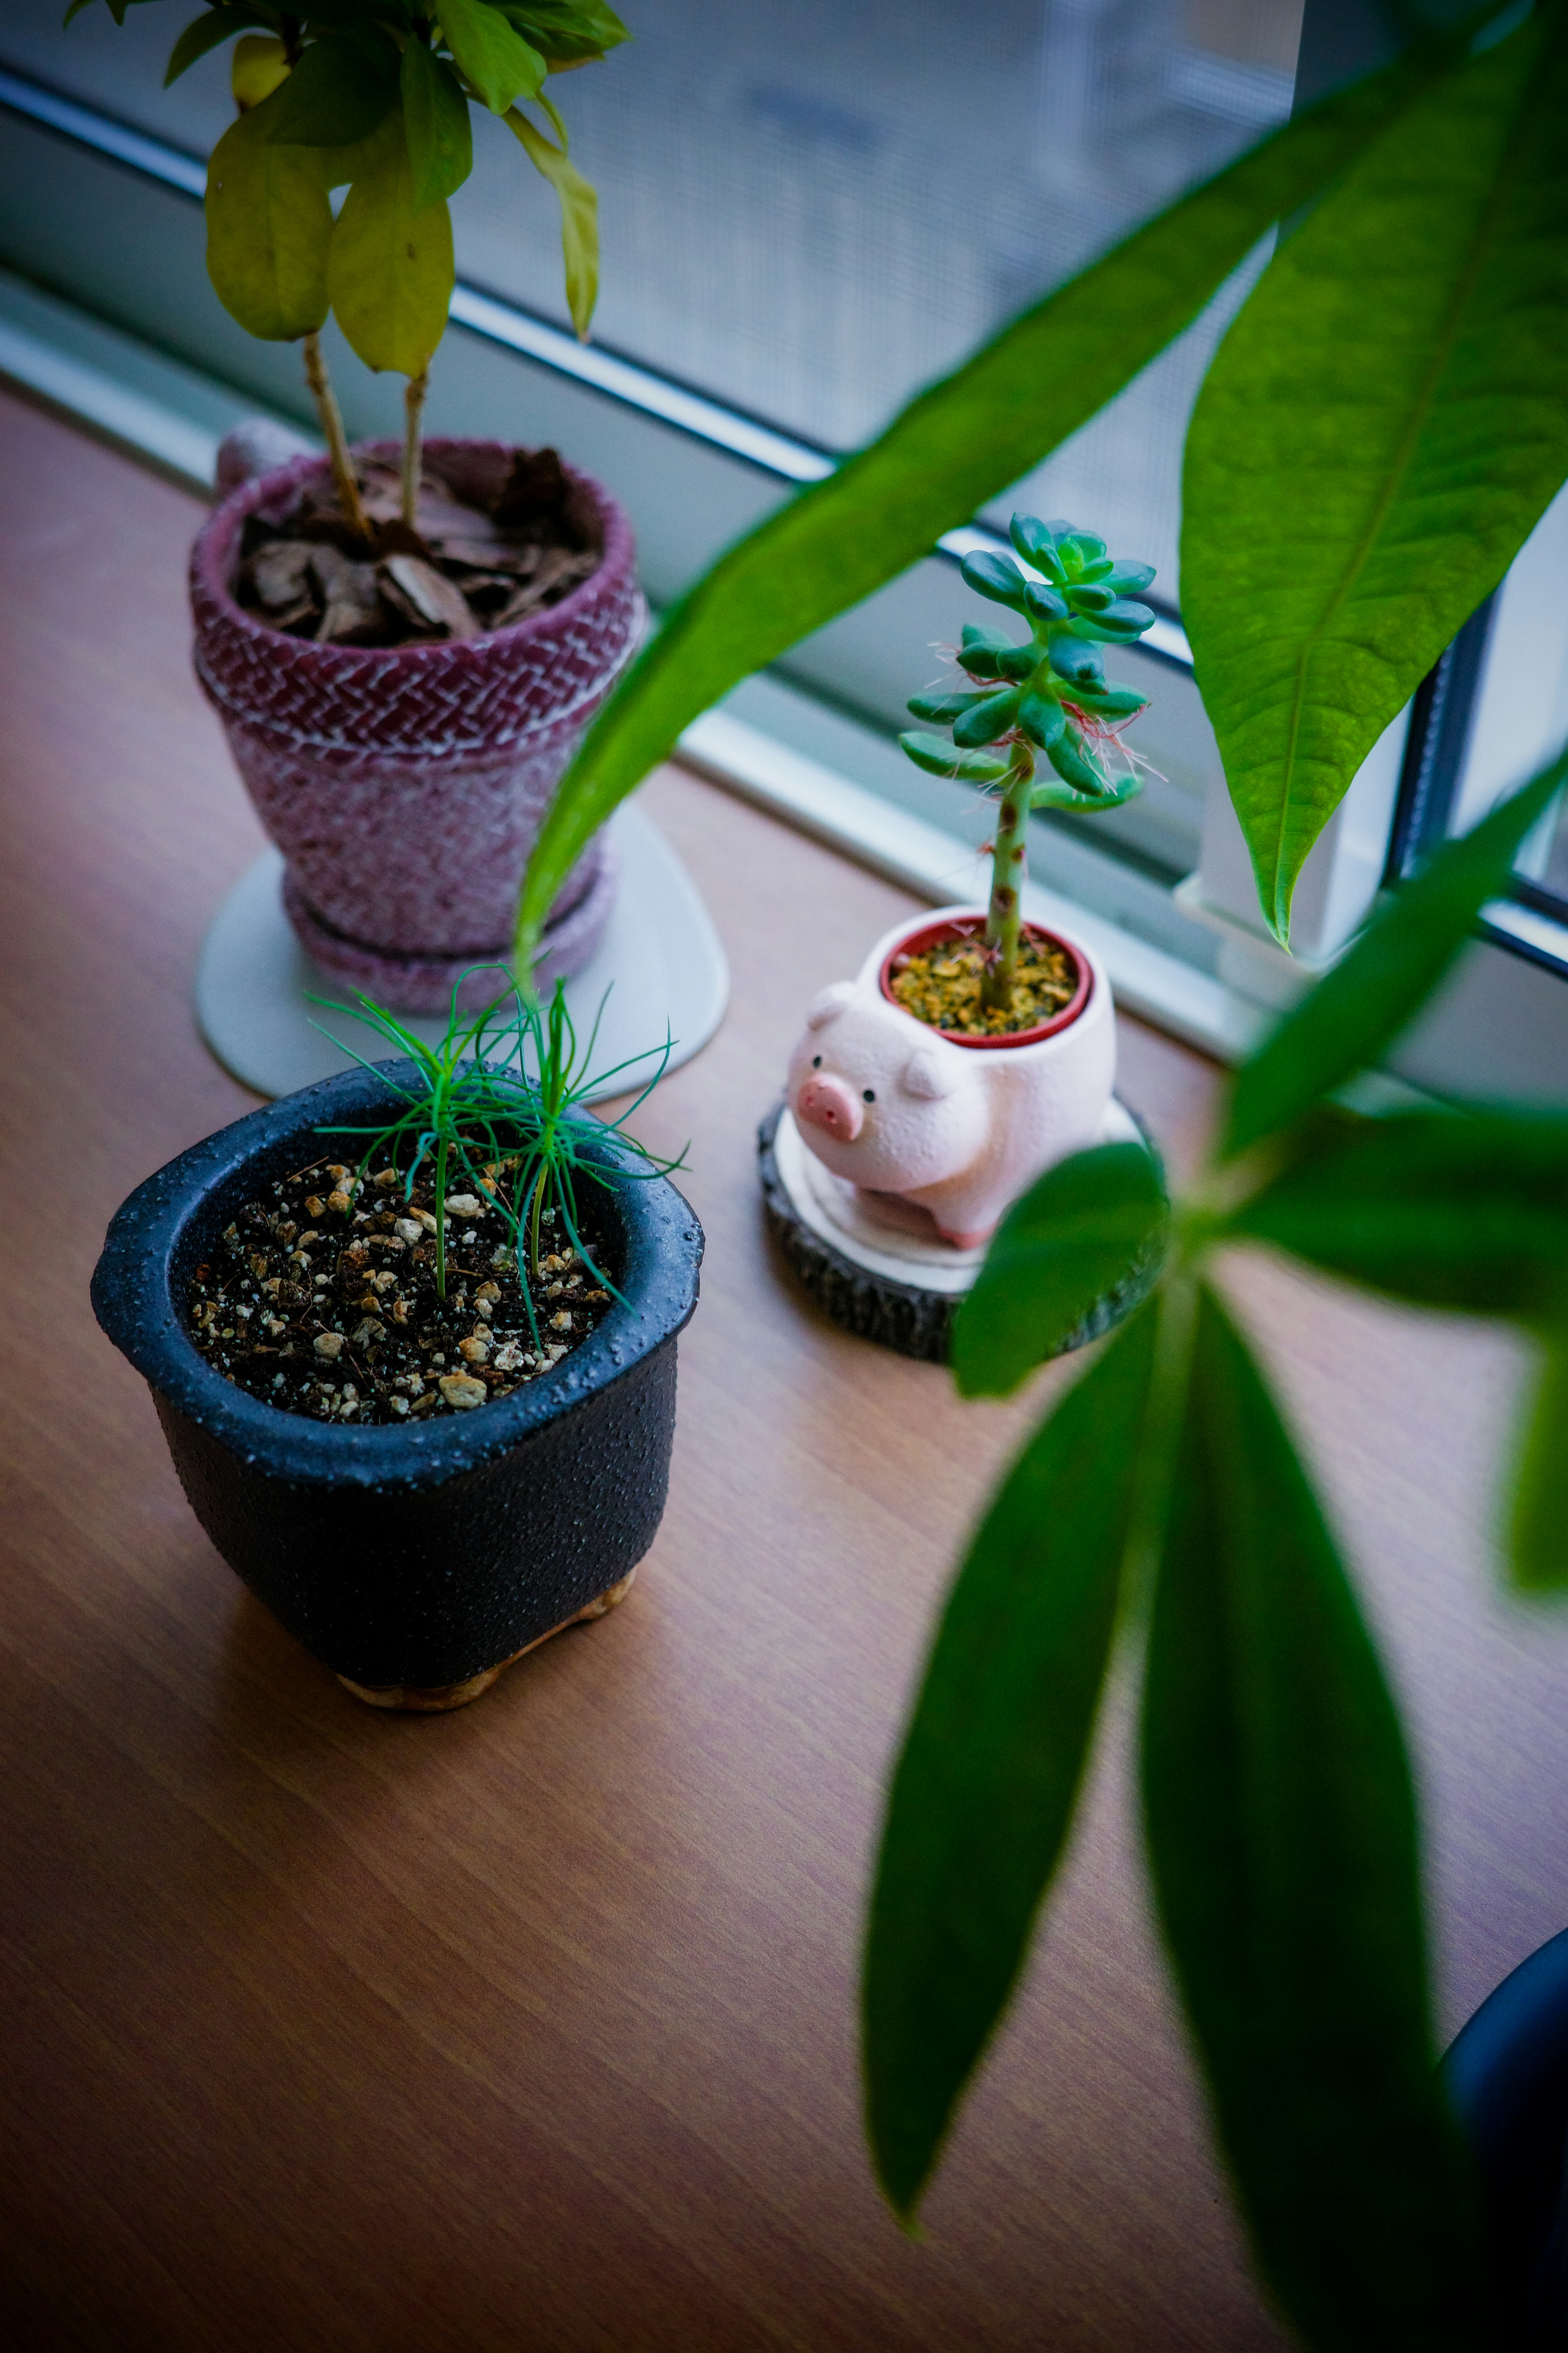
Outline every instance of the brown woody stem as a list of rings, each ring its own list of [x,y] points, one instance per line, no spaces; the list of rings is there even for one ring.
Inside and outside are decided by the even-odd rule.
[[[1014,750],[1014,765],[1001,796],[993,856],[993,879],[984,940],[990,955],[982,990],[982,1003],[989,1010],[1011,1010],[1016,977],[1021,923],[1022,890],[1026,870],[1026,841],[1033,770],[1033,758],[1021,744]]]
[[[427,389],[427,369],[424,369],[409,379],[405,397],[405,428],[403,451],[401,483],[401,517],[410,530],[415,529],[421,473],[422,446],[422,415]]]
[[[371,528],[363,505],[339,406],[327,373],[317,332],[310,332],[303,339],[306,378],[315,403],[329,453],[340,505],[352,531],[369,546],[372,540]]]

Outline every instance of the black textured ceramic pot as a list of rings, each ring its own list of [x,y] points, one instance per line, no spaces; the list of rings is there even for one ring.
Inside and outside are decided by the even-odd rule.
[[[185,1153],[139,1187],[113,1219],[91,1287],[99,1324],[150,1384],[177,1472],[196,1516],[225,1559],[291,1632],[359,1695],[382,1705],[437,1708],[463,1704],[521,1652],[577,1618],[595,1616],[620,1598],[657,1531],[666,1499],[675,1414],[676,1337],[695,1306],[703,1237],[694,1212],[666,1179],[639,1177],[598,1195],[624,1297],[555,1372],[473,1412],[412,1428],[331,1426],[267,1406],[209,1366],[188,1335],[181,1308],[192,1274],[245,1201],[330,1146],[313,1132],[323,1125],[394,1115],[394,1100],[377,1071],[356,1070],[245,1117]]]

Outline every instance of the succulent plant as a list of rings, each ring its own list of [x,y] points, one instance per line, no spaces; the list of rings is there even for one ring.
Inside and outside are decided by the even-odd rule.
[[[962,576],[977,593],[1017,613],[1031,625],[1029,639],[1021,643],[994,628],[965,624],[956,660],[973,684],[958,692],[910,698],[908,708],[916,718],[950,726],[952,741],[922,731],[907,731],[899,738],[907,756],[927,772],[977,785],[1000,799],[985,944],[991,955],[983,999],[990,1007],[1010,1006],[1016,972],[1028,814],[1036,807],[1096,812],[1121,806],[1142,790],[1142,779],[1131,764],[1114,776],[1106,759],[1123,728],[1146,706],[1146,696],[1106,683],[1100,645],[1135,643],[1156,617],[1136,596],[1154,579],[1153,566],[1110,558],[1101,538],[1067,524],[1015,513],[1009,537],[1030,574],[1006,555],[984,554],[964,559]],[[1037,753],[1043,753],[1055,776],[1037,776]]]

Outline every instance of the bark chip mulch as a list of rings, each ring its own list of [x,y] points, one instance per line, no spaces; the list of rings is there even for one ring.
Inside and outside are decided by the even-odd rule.
[[[552,1372],[605,1316],[611,1297],[562,1231],[554,1209],[542,1215],[540,1280],[533,1295],[540,1341],[531,1332],[510,1224],[489,1196],[460,1188],[447,1194],[447,1298],[437,1296],[433,1187],[423,1172],[407,1198],[404,1176],[386,1166],[358,1187],[349,1167],[325,1160],[279,1180],[243,1208],[191,1282],[187,1309],[190,1335],[215,1368],[254,1396],[286,1411],[356,1424],[398,1422],[475,1409]],[[485,1185],[505,1184],[509,1163],[486,1164]],[[597,1267],[616,1279],[593,1233],[584,1234]]]
[[[402,521],[399,474],[379,460],[359,459],[355,470],[373,539],[368,545],[352,532],[330,483],[308,490],[280,522],[252,513],[245,523],[236,591],[239,603],[274,628],[319,642],[373,647],[466,638],[504,628],[557,603],[598,567],[603,554],[598,519],[589,501],[568,481],[554,450],[515,453],[488,469],[478,453],[467,453],[462,493],[426,465],[413,529]]]

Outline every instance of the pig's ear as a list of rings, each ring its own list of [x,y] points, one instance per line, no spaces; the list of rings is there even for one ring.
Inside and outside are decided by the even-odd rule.
[[[923,1100],[942,1100],[953,1091],[953,1075],[949,1060],[931,1046],[921,1046],[912,1053],[901,1072],[900,1084],[906,1093]]]
[[[841,980],[826,987],[815,997],[806,1009],[805,1024],[808,1030],[815,1031],[823,1028],[847,1007],[856,994],[854,983]]]

